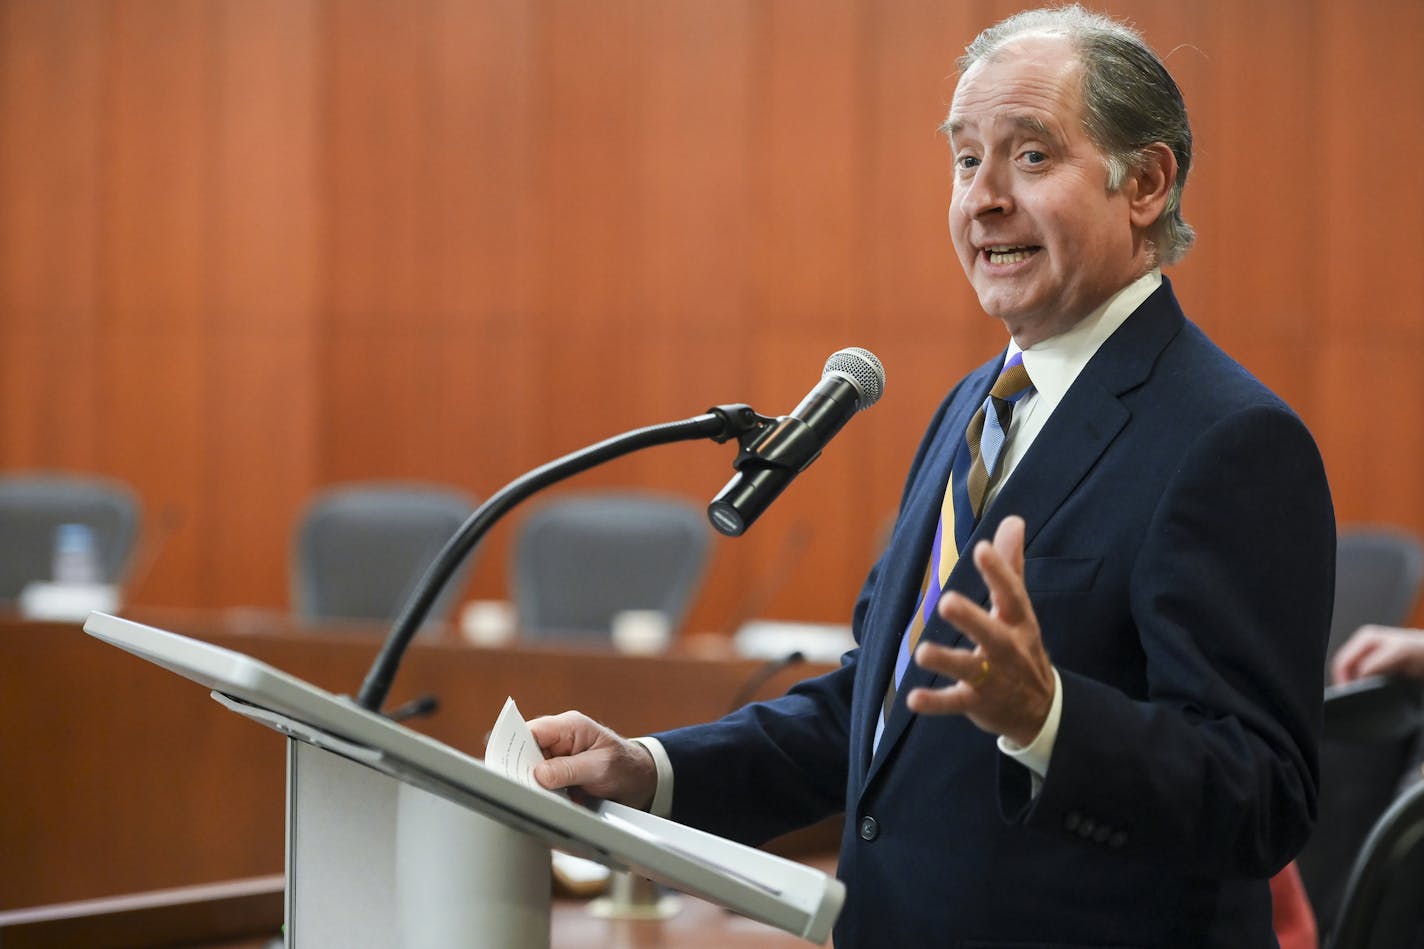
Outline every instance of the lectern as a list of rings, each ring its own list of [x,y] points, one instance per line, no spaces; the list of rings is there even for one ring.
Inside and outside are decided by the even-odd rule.
[[[286,942],[289,949],[353,947],[546,949],[550,940],[550,847],[639,874],[817,943],[826,941],[845,896],[841,882],[813,868],[609,802],[590,809],[506,777],[459,751],[243,654],[108,614],[92,613],[83,628],[91,635],[207,687],[222,705],[287,736],[286,814]]]

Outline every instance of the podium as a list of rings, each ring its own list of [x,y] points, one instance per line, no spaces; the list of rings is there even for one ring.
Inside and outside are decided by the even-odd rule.
[[[285,934],[288,949],[346,946],[460,949],[471,946],[543,949],[549,945],[550,847],[598,861],[712,902],[815,943],[825,942],[845,897],[842,883],[818,870],[607,801],[590,809],[498,774],[483,762],[241,653],[107,614],[91,613],[85,632],[210,689],[215,701],[287,737]]]

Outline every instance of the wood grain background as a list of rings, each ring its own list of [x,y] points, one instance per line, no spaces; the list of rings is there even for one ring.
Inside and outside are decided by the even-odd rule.
[[[811,620],[845,619],[922,427],[947,385],[1000,347],[1003,334],[968,294],[945,231],[950,162],[936,130],[953,91],[954,58],[977,30],[1018,5],[968,0],[3,0],[0,4],[0,467],[96,470],[131,482],[168,535],[129,596],[135,604],[284,606],[291,525],[314,489],[347,479],[412,478],[454,484],[483,498],[529,467],[617,432],[742,400],[773,416],[791,410],[834,349],[859,344],[881,355],[890,377],[884,402],[852,425],[743,540],[717,540],[711,572],[690,626],[717,630],[732,620],[759,579],[794,561],[764,614]],[[1331,0],[1111,0],[1100,6],[1136,21],[1182,82],[1197,132],[1197,161],[1184,203],[1201,243],[1171,275],[1192,317],[1301,412],[1323,446],[1341,522],[1388,522],[1424,533],[1424,190],[1421,185],[1424,5],[1408,0],[1353,5]],[[708,500],[730,476],[731,450],[709,444],[662,448],[580,477],[570,488],[635,484]],[[512,521],[481,549],[470,596],[504,595]]]

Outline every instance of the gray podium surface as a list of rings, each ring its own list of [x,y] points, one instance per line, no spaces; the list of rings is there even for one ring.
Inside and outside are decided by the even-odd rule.
[[[84,625],[87,633],[209,688],[222,704],[288,736],[288,937],[291,945],[460,945],[540,946],[548,943],[548,847],[553,847],[642,875],[814,942],[825,942],[844,898],[843,884],[821,871],[608,802],[593,810],[522,785],[486,767],[483,762],[243,654],[118,617],[95,612]]]

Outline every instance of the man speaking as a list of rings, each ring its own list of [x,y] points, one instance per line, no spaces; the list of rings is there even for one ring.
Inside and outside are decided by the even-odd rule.
[[[1323,659],[1333,591],[1334,519],[1322,463],[1312,438],[1295,414],[1188,322],[1160,268],[1181,259],[1194,237],[1180,210],[1193,147],[1182,95],[1160,60],[1133,30],[1074,6],[1021,13],[988,29],[969,46],[945,128],[954,167],[949,226],[955,250],[984,310],[1008,330],[1007,348],[952,388],[934,416],[911,466],[891,544],[868,578],[853,615],[857,644],[838,670],[719,721],[630,742],[574,712],[530,723],[547,756],[538,780],[637,805],[742,841],[757,842],[843,810],[846,815],[839,870],[849,895],[835,934],[837,947],[998,946],[1274,947],[1268,879],[1300,849],[1313,824]]]

